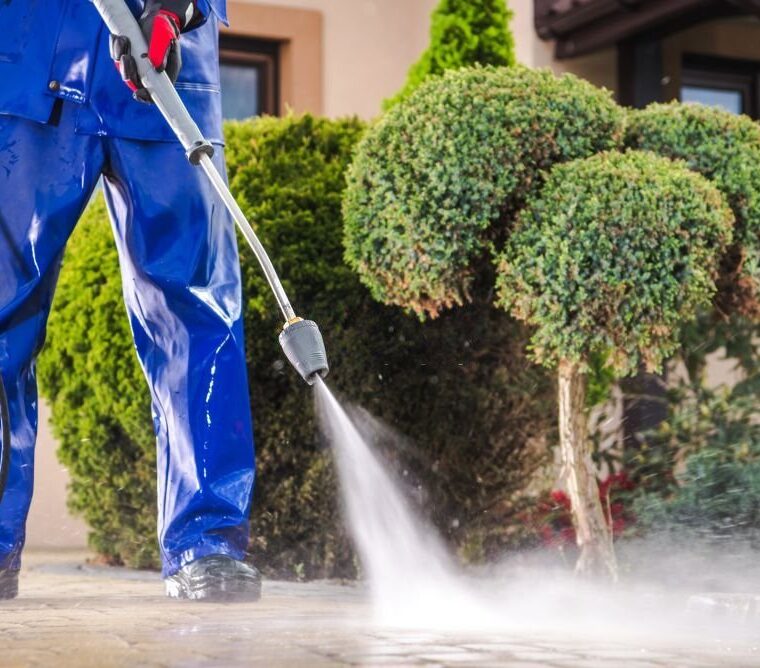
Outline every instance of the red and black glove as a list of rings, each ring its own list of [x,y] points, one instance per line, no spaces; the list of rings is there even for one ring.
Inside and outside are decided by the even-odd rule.
[[[203,17],[198,10],[194,0],[147,0],[144,11],[139,22],[148,43],[148,57],[158,72],[166,72],[173,84],[177,80],[182,64],[179,37],[181,33],[191,29],[200,23]],[[136,99],[146,102],[151,102],[149,92],[142,87],[129,40],[122,36],[111,36],[111,54],[124,81],[133,92]]]

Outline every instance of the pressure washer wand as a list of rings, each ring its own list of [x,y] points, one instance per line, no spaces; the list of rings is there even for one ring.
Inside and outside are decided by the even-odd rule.
[[[184,148],[190,164],[200,167],[207,176],[244,237],[256,256],[278,303],[285,320],[285,325],[279,339],[286,356],[302,377],[310,384],[314,383],[317,375],[324,377],[330,371],[322,336],[316,323],[297,317],[272,263],[260,241],[230,191],[225,180],[212,161],[214,150],[212,145],[203,135],[186,108],[166,73],[156,71],[148,57],[148,47],[140,26],[123,0],[92,0],[112,35],[124,37],[129,40],[142,84]]]

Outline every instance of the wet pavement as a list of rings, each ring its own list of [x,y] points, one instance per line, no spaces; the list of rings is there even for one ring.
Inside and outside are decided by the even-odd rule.
[[[535,633],[477,635],[379,629],[372,624],[366,599],[360,588],[327,583],[265,583],[263,600],[256,604],[222,605],[169,601],[162,596],[161,582],[156,574],[88,565],[85,555],[77,553],[33,553],[27,556],[22,576],[20,599],[0,603],[0,666],[174,666],[189,667],[212,666],[320,667],[329,666],[506,666],[512,668],[589,668],[622,666],[668,668],[684,666],[760,666],[760,651],[749,643],[739,647],[712,639],[699,646],[642,646],[635,642],[590,641],[571,637],[556,637]]]

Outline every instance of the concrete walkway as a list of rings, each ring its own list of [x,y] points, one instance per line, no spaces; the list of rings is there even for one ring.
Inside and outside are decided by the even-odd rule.
[[[371,666],[507,666],[513,668],[630,666],[640,668],[655,667],[760,666],[758,647],[736,647],[713,641],[702,647],[644,647],[634,644],[581,641],[571,637],[556,638],[527,634],[518,637],[458,635],[420,631],[397,631],[378,629],[371,624],[369,607],[360,589],[330,584],[266,583],[263,600],[259,604],[223,605],[173,602],[164,598],[158,575],[89,565],[82,553],[32,553],[27,556],[21,582],[21,598],[0,604],[0,666],[183,666],[257,666],[276,667]]]

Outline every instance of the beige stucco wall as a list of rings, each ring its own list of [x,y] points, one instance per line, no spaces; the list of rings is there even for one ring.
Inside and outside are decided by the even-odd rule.
[[[87,527],[82,520],[71,516],[66,507],[66,488],[69,478],[67,470],[58,462],[55,452],[57,445],[50,431],[49,420],[50,412],[45,402],[40,402],[39,435],[35,455],[35,492],[27,524],[27,547],[33,549],[56,549],[65,548],[80,549],[86,546]]]
[[[298,109],[319,112],[331,117],[355,114],[368,119],[376,114],[382,101],[398,89],[403,81],[409,65],[426,46],[428,16],[437,0],[270,0],[266,2],[239,0],[244,3],[266,7],[316,10],[322,14],[323,28],[322,80],[323,94],[323,109]],[[233,23],[230,30],[236,32],[242,28]],[[248,24],[242,27],[247,32],[252,29]]]
[[[549,67],[559,73],[570,72],[586,79],[599,86],[603,86],[614,91],[617,86],[617,50],[612,48],[588,56],[560,61],[554,59],[554,43],[540,40],[534,28],[533,0],[513,0],[509,3],[514,12],[513,29],[515,37],[517,58],[521,63],[534,67]]]
[[[231,0],[233,5],[246,5],[258,8],[262,27],[244,18],[235,22],[235,12],[230,12],[233,20],[229,30],[264,37],[277,36],[267,15],[266,8],[316,11],[322,16],[321,103],[316,109],[314,105],[295,105],[298,111],[311,111],[333,117],[354,114],[369,119],[377,114],[383,100],[397,91],[404,82],[408,69],[427,46],[429,39],[429,17],[438,0],[266,0]],[[514,13],[513,28],[518,59],[526,65],[538,67],[548,66],[560,72],[568,71],[612,89],[616,86],[617,70],[616,50],[612,49],[589,56],[557,63],[553,58],[553,45],[538,39],[533,26],[533,0],[512,0],[509,4]],[[287,17],[276,17],[276,21],[288,21]],[[288,26],[279,26],[285,32]]]

